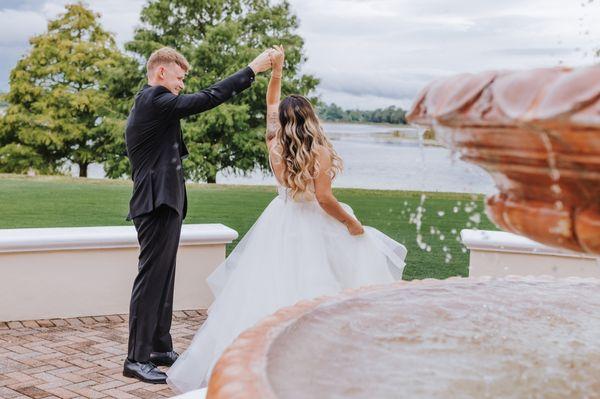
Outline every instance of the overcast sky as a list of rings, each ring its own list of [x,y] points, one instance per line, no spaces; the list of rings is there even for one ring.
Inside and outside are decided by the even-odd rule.
[[[584,65],[600,61],[593,53],[600,47],[600,0],[336,0],[291,0],[292,7],[300,20],[299,34],[304,38],[308,60],[302,70],[317,75],[321,80],[318,92],[324,101],[337,103],[346,108],[370,109],[392,105],[408,107],[419,89],[432,79],[452,74],[502,68],[517,69],[560,65]],[[8,75],[18,59],[28,52],[28,37],[45,31],[47,19],[63,11],[66,0],[0,0],[0,91],[8,91]],[[87,4],[100,13],[104,27],[115,34],[119,45],[131,39],[145,0],[88,0]]]

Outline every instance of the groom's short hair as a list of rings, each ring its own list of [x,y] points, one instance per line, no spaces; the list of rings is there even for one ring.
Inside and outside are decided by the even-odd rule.
[[[147,72],[152,70],[159,65],[164,64],[174,63],[180,66],[185,72],[189,71],[190,67],[189,63],[184,56],[174,49],[169,47],[162,47],[152,53],[148,59],[146,66]]]

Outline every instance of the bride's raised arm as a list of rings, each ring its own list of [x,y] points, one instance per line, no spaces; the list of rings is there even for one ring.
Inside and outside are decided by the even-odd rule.
[[[282,46],[274,46],[274,51],[272,53],[272,72],[267,91],[266,100],[267,106],[266,125],[267,123],[266,138],[267,143],[271,141],[275,136],[276,132],[279,127],[279,121],[278,110],[281,93],[281,84],[284,59],[284,50]]]

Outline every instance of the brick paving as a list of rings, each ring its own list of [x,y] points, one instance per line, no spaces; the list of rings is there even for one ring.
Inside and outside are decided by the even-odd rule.
[[[63,399],[80,398],[137,398],[150,399],[175,396],[168,386],[148,384],[122,376],[122,369],[127,347],[127,315],[104,316],[46,320],[0,322],[0,399],[25,398],[59,398]],[[206,318],[206,311],[174,311],[172,331],[175,349],[181,352],[188,346],[196,331]]]

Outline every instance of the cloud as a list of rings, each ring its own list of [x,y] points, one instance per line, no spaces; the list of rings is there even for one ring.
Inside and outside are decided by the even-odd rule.
[[[529,56],[566,56],[571,54],[576,53],[576,49],[573,48],[550,47],[546,48],[512,48],[494,49],[489,51],[492,53],[503,56],[512,56],[516,57]]]
[[[40,9],[45,2],[44,0],[3,0],[0,6],[0,10],[35,10]]]
[[[32,36],[40,33],[44,31],[47,25],[46,19],[38,12],[26,10],[6,9],[0,11],[0,45],[5,46],[18,47],[22,47],[28,43],[28,39]],[[3,53],[3,58],[7,56]]]
[[[298,32],[305,40],[305,48],[308,60],[301,70],[318,76],[322,81],[318,91],[324,101],[336,101],[340,106],[371,108],[392,105],[408,106],[420,88],[433,79],[462,72],[476,72],[488,69],[521,69],[562,64],[581,65],[599,61],[591,55],[600,45],[597,40],[600,35],[600,0],[589,3],[585,0],[338,0],[290,0],[292,9],[301,22]],[[47,19],[63,11],[67,0],[4,0],[0,6],[0,44],[3,56],[0,62],[0,90],[6,90],[9,70],[28,49],[28,37],[45,30]],[[87,4],[102,15],[102,26],[115,34],[120,45],[131,39],[145,0],[88,0]]]
[[[367,72],[343,71],[322,71],[317,73],[322,80],[320,88],[332,91],[342,92],[348,94],[356,96],[370,96],[393,99],[405,99],[412,98],[418,90],[426,84],[430,79],[431,75],[411,74],[407,73],[393,74],[389,74],[384,78],[380,78],[381,74],[375,74]]]
[[[362,7],[376,9],[377,13],[344,12],[346,8],[356,7],[356,1],[333,0],[322,8],[318,0],[291,0],[300,21],[299,33],[305,38],[308,60],[303,69],[321,77],[320,90],[325,101],[345,101],[349,107],[358,104],[389,105],[409,102],[428,81],[441,77],[462,72],[475,72],[491,69],[518,69],[557,65],[561,62],[572,65],[588,64],[595,61],[591,56],[591,50],[600,46],[591,39],[600,37],[600,3],[592,4],[582,9],[579,2],[569,2],[562,0],[505,0],[501,2],[480,0],[362,1]]]
[[[0,9],[0,47],[2,51],[2,56],[0,60],[0,91],[8,91],[8,82],[10,71],[16,65],[17,61],[29,51],[29,40],[32,36],[43,33],[47,27],[47,21],[54,18],[65,11],[65,5],[73,1],[67,0],[46,0],[42,1],[30,0],[7,1],[3,0]],[[144,0],[129,0],[125,2],[118,0],[94,0],[86,2],[94,11],[100,13],[101,17],[100,21],[104,28],[116,36],[117,42],[121,45],[132,38],[134,29],[139,20],[139,16]]]

